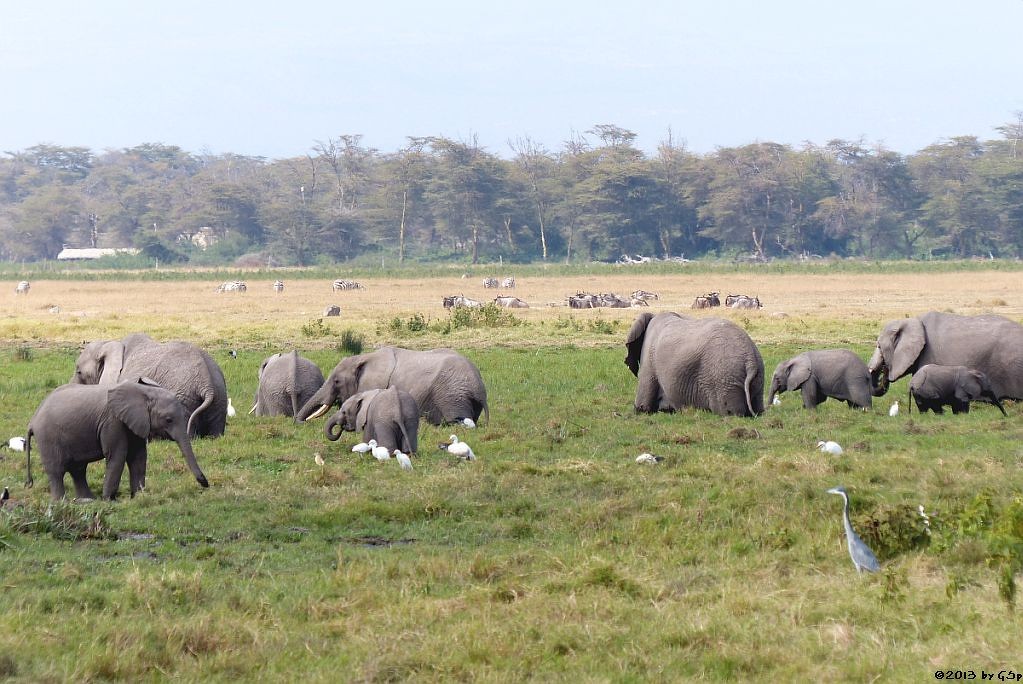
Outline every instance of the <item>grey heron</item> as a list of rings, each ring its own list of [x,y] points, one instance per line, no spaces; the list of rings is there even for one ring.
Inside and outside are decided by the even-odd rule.
[[[877,573],[880,569],[879,561],[871,550],[855,532],[852,527],[849,515],[849,499],[845,488],[841,486],[828,489],[827,493],[839,495],[844,499],[843,520],[849,553],[858,573],[864,570]]]

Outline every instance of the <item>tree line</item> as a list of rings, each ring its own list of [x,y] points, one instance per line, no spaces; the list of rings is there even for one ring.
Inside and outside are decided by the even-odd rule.
[[[287,266],[386,257],[392,260],[550,261],[615,260],[620,254],[696,258],[708,256],[763,260],[776,257],[855,256],[872,258],[1023,257],[1023,112],[1017,121],[996,128],[999,138],[952,137],[907,156],[864,141],[833,140],[824,145],[759,142],[697,155],[669,134],[652,156],[637,149],[633,132],[615,125],[598,125],[553,151],[528,138],[514,139],[503,157],[471,140],[412,136],[399,151],[383,152],[364,146],[358,134],[317,141],[306,155],[283,159],[189,152],[160,142],[98,153],[86,148],[42,144],[0,157],[0,259],[14,261],[53,259],[63,247],[137,247],[157,259],[213,265],[251,259]]]

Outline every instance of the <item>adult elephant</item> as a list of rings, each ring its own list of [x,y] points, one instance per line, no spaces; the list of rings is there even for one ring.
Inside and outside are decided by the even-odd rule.
[[[772,403],[777,393],[800,390],[804,408],[813,409],[830,397],[847,403],[850,407],[871,408],[872,402],[870,377],[866,365],[853,351],[842,349],[831,349],[805,352],[778,364],[772,378],[768,399]]]
[[[273,416],[277,415],[296,416],[300,408],[311,398],[324,382],[324,378],[319,367],[309,359],[299,356],[296,349],[288,354],[274,354],[262,361],[258,374],[258,386],[253,406],[249,413],[261,416]]]
[[[65,494],[64,476],[71,472],[77,498],[92,500],[93,496],[86,479],[86,465],[91,462],[106,458],[106,468],[102,492],[103,499],[111,499],[116,496],[125,465],[129,471],[131,496],[145,487],[148,440],[169,439],[176,443],[198,483],[208,488],[208,481],[196,462],[187,430],[187,414],[183,405],[172,392],[149,383],[148,379],[138,379],[109,386],[86,386],[70,384],[58,387],[44,399],[29,422],[26,443],[27,486],[32,486],[31,457],[33,437],[37,442],[40,460],[48,477],[52,499],[62,499]]]
[[[963,366],[980,371],[988,377],[995,395],[999,398],[1023,399],[1023,326],[1004,317],[990,314],[974,316],[965,316],[936,312],[930,312],[918,317],[895,320],[887,323],[879,335],[876,348],[868,363],[873,394],[878,397],[887,391],[889,383],[926,365]]]
[[[727,320],[715,318],[693,319],[671,312],[655,314],[643,313],[636,318],[626,339],[627,355],[624,362],[638,379],[635,407],[638,412],[672,411],[691,406],[708,410],[721,415],[755,416],[763,413],[764,363],[757,347],[741,328]]]
[[[478,368],[465,357],[450,349],[419,351],[387,346],[374,352],[347,357],[336,366],[316,393],[299,411],[297,419],[302,420],[323,416],[333,405],[339,405],[356,393],[372,389],[400,388],[412,395],[418,405],[420,413],[427,421],[435,425],[462,421],[467,418],[477,421],[484,411],[489,416],[486,389]]]
[[[223,374],[216,362],[205,351],[190,343],[179,341],[160,343],[142,333],[136,333],[120,340],[96,341],[87,344],[77,359],[75,372],[70,382],[74,384],[110,384],[146,376],[175,394],[189,413],[187,428],[190,436],[221,436],[225,431],[228,401],[227,389]]]

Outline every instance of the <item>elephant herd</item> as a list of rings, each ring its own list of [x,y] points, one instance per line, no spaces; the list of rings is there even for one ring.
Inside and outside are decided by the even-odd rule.
[[[886,394],[890,382],[912,373],[909,391],[920,412],[931,410],[942,414],[944,406],[951,406],[953,413],[968,412],[971,400],[992,403],[1005,414],[1001,398],[1023,399],[1023,326],[999,315],[968,316],[931,312],[918,317],[888,322],[880,333],[874,353],[866,365],[853,351],[839,349],[807,351],[778,364],[771,381],[767,401],[773,403],[778,393],[800,390],[804,408],[814,408],[829,397],[846,402],[852,407],[871,409],[872,397]],[[627,336],[625,362],[638,381],[634,408],[640,412],[673,411],[688,406],[705,409],[722,415],[755,416],[764,413],[764,364],[758,349],[745,331],[725,319],[694,319],[671,313],[639,314]]]
[[[173,439],[200,486],[209,486],[192,452],[191,437],[224,435],[229,401],[223,373],[209,354],[189,342],[158,342],[140,332],[119,340],[90,342],[80,353],[70,383],[56,388],[44,399],[29,422],[26,444],[27,486],[31,486],[31,450],[34,437],[55,500],[65,496],[64,477],[70,472],[78,498],[93,498],[84,476],[87,463],[107,459],[102,497],[115,498],[124,468],[128,466],[132,496],[145,486],[147,440]],[[771,404],[779,393],[799,390],[805,408],[813,408],[830,397],[869,410],[872,397],[885,394],[891,382],[911,373],[910,396],[921,412],[951,406],[954,413],[967,412],[971,401],[988,401],[1003,411],[1001,398],[1023,399],[1023,326],[997,315],[966,316],[934,312],[885,324],[868,364],[850,350],[810,350],[777,364],[766,399]],[[486,386],[476,365],[452,349],[417,351],[387,346],[376,351],[343,358],[325,378],[314,363],[294,352],[270,356],[261,363],[252,414],[263,416],[291,415],[299,422],[317,418],[340,406],[324,427],[328,439],[337,440],[343,430],[353,430],[391,450],[416,452],[419,419],[435,424],[461,423],[472,426],[489,412]],[[625,364],[638,379],[634,407],[637,412],[675,411],[689,406],[723,415],[756,416],[765,412],[763,359],[755,343],[743,329],[728,320],[646,312],[637,316],[627,335]]]
[[[85,477],[87,463],[107,459],[102,494],[107,500],[116,497],[124,468],[128,468],[132,496],[145,486],[147,442],[152,439],[174,440],[198,483],[207,488],[208,482],[195,459],[190,438],[224,435],[229,401],[223,373],[209,354],[188,342],[158,342],[139,332],[121,340],[94,341],[83,347],[70,382],[53,390],[40,404],[29,423],[26,442],[26,486],[32,486],[31,457],[33,438],[54,499],[65,496],[64,476],[70,472],[78,499],[93,499]],[[338,440],[341,430],[358,430],[384,447],[417,452],[418,423],[421,417],[434,424],[459,423],[472,426],[483,415],[490,419],[486,389],[476,365],[450,348],[422,352],[385,346],[375,352],[344,358],[325,379],[317,365],[295,353],[271,355],[261,363],[252,414],[263,416],[287,415],[301,421],[324,415],[333,405],[341,406],[324,431],[331,440]]]

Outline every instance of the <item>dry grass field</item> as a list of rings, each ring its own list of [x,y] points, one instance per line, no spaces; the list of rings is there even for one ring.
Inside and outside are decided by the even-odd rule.
[[[1023,317],[1023,296],[1020,273],[1003,271],[940,273],[785,275],[744,273],[685,275],[647,275],[640,270],[612,275],[519,278],[515,290],[484,289],[479,278],[359,278],[364,290],[331,292],[331,280],[287,280],[283,294],[272,292],[273,277],[248,281],[247,293],[215,293],[218,281],[35,281],[28,296],[16,296],[12,281],[0,297],[0,339],[32,345],[76,345],[87,339],[119,337],[139,329],[140,322],[157,339],[181,338],[208,345],[231,344],[238,346],[294,344],[301,340],[300,327],[322,316],[324,307],[335,303],[343,309],[340,318],[323,319],[332,329],[353,328],[367,335],[369,344],[379,342],[375,330],[382,321],[419,312],[433,321],[448,316],[441,303],[444,295],[462,294],[485,302],[500,294],[512,294],[529,302],[531,309],[512,311],[516,317],[536,325],[569,316],[587,320],[597,317],[626,324],[638,313],[636,309],[569,310],[565,298],[578,291],[628,293],[639,288],[660,293],[650,310],[672,310],[697,316],[723,316],[754,321],[766,341],[812,339],[820,321],[876,322],[937,309],[961,314],[996,313],[1018,320]],[[710,291],[758,295],[765,307],[760,311],[688,310],[694,296]],[[497,341],[507,344],[534,344],[543,342],[513,328]],[[490,336],[468,335],[458,339],[458,346],[488,345],[494,341]]]

